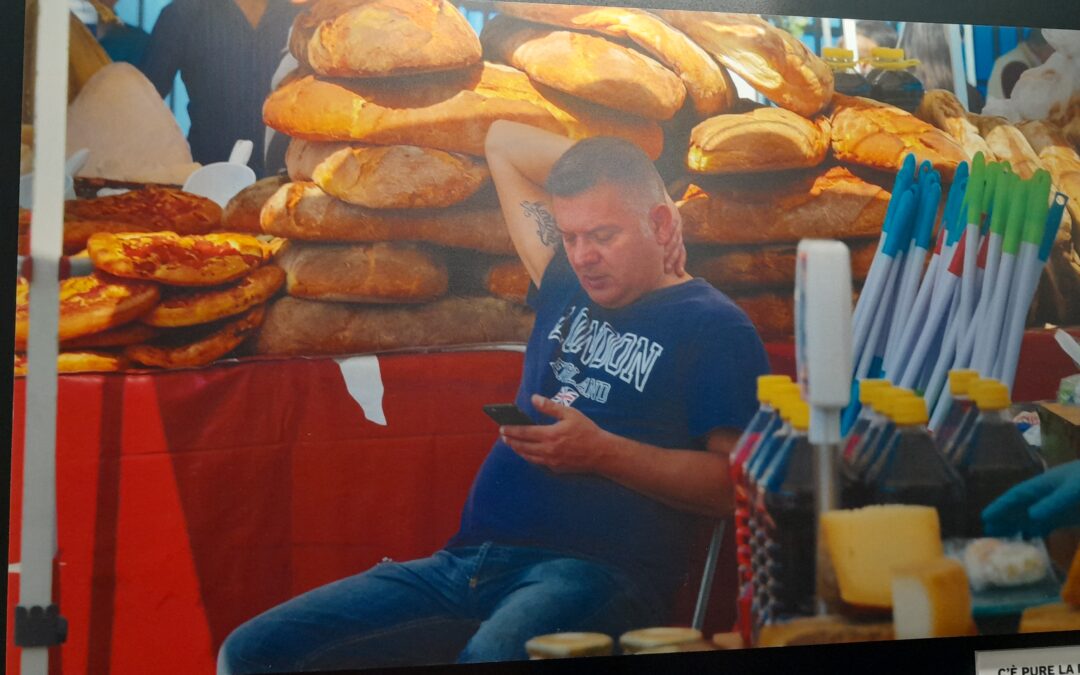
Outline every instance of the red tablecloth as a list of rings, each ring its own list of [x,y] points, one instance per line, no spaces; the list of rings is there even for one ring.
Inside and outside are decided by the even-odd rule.
[[[70,638],[61,650],[65,673],[211,673],[215,650],[232,628],[260,611],[312,587],[370,567],[385,556],[402,559],[425,555],[442,545],[455,530],[468,487],[496,432],[480,404],[513,400],[522,356],[505,350],[380,356],[387,427],[369,421],[347,391],[334,359],[258,360],[187,371],[121,375],[65,375],[60,381],[57,449],[61,608],[70,623]],[[1021,362],[1018,398],[1047,398],[1071,366],[1046,335],[1028,338]],[[9,562],[19,561],[25,397],[24,380],[15,381]],[[775,371],[792,373],[794,356],[790,345],[769,346]],[[17,575],[9,574],[9,618],[17,597]],[[17,663],[8,622],[8,669]]]

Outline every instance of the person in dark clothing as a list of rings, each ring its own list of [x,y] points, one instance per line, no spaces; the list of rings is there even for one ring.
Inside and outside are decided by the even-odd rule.
[[[271,78],[286,44],[289,29],[299,8],[286,0],[175,0],[164,8],[154,27],[140,68],[164,98],[171,92],[178,71],[191,98],[188,107],[191,125],[188,139],[194,160],[204,164],[227,160],[235,140],[249,139],[261,147],[265,133],[261,107],[269,91]],[[256,151],[249,162],[256,175],[263,175],[262,152]]]

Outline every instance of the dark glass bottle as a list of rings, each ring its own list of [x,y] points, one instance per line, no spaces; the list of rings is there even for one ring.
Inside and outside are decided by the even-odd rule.
[[[851,96],[871,97],[871,87],[868,79],[856,70],[856,63],[854,59],[854,53],[850,50],[832,47],[824,47],[822,51],[822,57],[833,72],[834,82],[834,90],[838,93]]]

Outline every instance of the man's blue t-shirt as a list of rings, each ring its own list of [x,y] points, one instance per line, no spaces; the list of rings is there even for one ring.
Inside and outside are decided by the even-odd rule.
[[[742,429],[756,409],[756,376],[769,371],[764,349],[752,323],[732,301],[700,278],[654,291],[625,307],[609,310],[591,302],[561,250],[549,265],[538,290],[533,289],[529,301],[536,311],[536,322],[528,344],[517,405],[539,423],[552,422],[533,408],[529,398],[535,392],[578,409],[605,431],[663,448],[704,450],[706,434],[717,428]],[[476,477],[462,515],[460,529],[447,547],[473,545],[488,541],[509,545],[531,546],[603,560],[662,593],[673,592],[686,570],[688,547],[701,520],[596,474],[559,474],[524,460],[500,440],[495,444]]]

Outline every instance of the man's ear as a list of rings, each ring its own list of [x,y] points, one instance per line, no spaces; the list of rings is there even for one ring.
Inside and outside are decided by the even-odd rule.
[[[653,235],[658,243],[663,246],[668,244],[671,240],[675,233],[675,221],[671,206],[665,203],[661,203],[656,205],[650,209],[649,216],[649,225]]]

